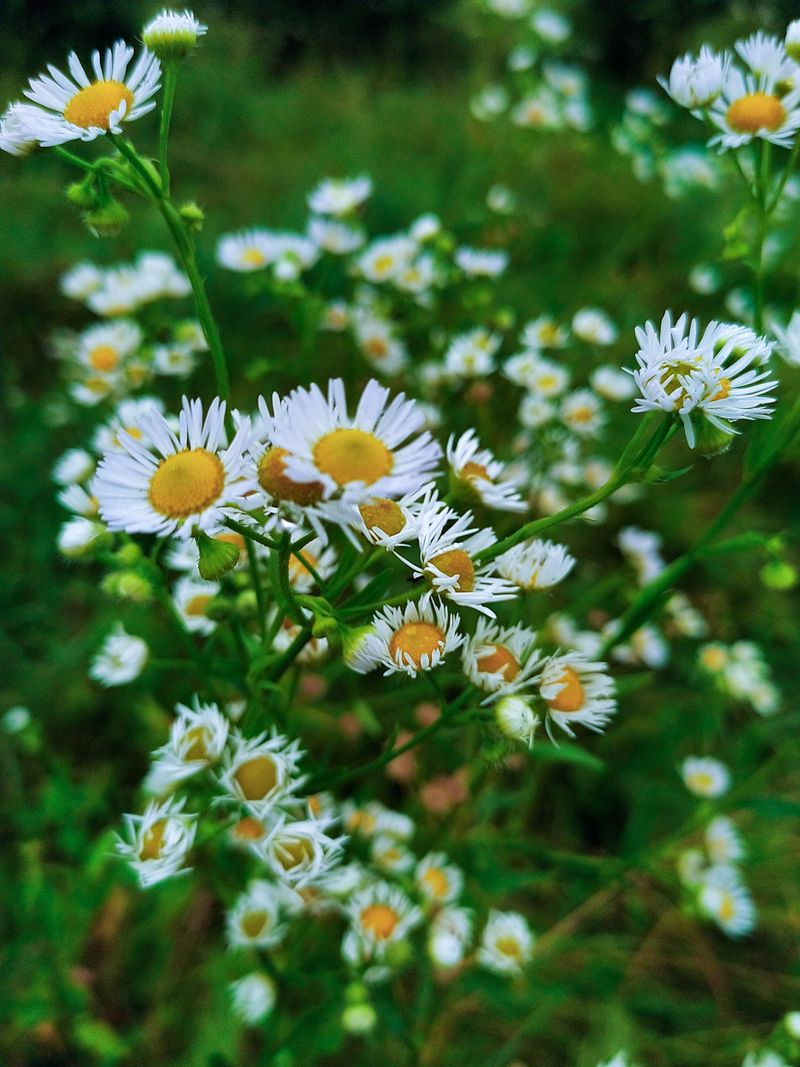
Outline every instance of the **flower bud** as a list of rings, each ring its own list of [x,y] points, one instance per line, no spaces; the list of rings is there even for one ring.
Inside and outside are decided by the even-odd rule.
[[[239,548],[234,544],[211,537],[202,531],[198,531],[195,535],[195,539],[199,552],[198,569],[202,578],[208,581],[218,581],[237,565],[240,555]]]
[[[137,564],[142,558],[142,552],[138,545],[133,542],[129,542],[117,550],[114,555],[115,561],[122,567],[131,567]]]
[[[145,26],[142,32],[142,40],[146,47],[160,59],[166,62],[182,60],[191,53],[197,44],[197,40],[207,32],[207,27],[198,21],[190,11],[176,12],[165,9]]]
[[[126,570],[107,575],[101,584],[104,592],[119,599],[128,600],[140,604],[148,603],[152,599],[153,591],[150,582],[138,572],[131,570]]]
[[[730,448],[734,435],[732,430],[727,430],[715,425],[703,416],[696,425],[696,450],[702,455],[707,458],[724,453]]]
[[[355,656],[373,631],[373,627],[369,625],[365,625],[357,628],[350,629],[342,634],[342,651],[344,662],[352,669]]]
[[[364,1002],[357,1004],[353,1004],[347,1007],[342,1014],[341,1021],[342,1028],[348,1033],[356,1035],[363,1035],[372,1031],[377,1021],[377,1013],[370,1003]]]
[[[112,237],[118,235],[129,222],[129,214],[127,210],[119,201],[112,200],[107,203],[92,210],[84,212],[83,219],[87,227],[94,236],[101,237]]]
[[[256,617],[258,613],[258,602],[254,589],[246,589],[236,596],[234,604],[236,614],[242,618],[247,619],[251,619]]]
[[[494,711],[496,724],[503,735],[514,740],[522,741],[530,747],[532,746],[536,729],[539,723],[539,719],[527,701],[518,696],[511,695],[502,698],[496,703]]]
[[[205,220],[205,216],[203,211],[195,201],[188,201],[179,207],[179,214],[193,232],[201,232]]]
[[[797,583],[797,569],[786,561],[776,559],[769,562],[760,570],[760,577],[763,585],[770,589],[778,591],[784,591],[794,588]]]
[[[96,188],[94,175],[88,174],[83,180],[72,183],[67,187],[65,196],[70,203],[79,208],[85,210],[90,210],[96,208],[98,201],[98,196]]]

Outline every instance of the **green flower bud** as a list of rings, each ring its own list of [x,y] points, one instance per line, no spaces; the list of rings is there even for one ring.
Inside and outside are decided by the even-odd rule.
[[[199,38],[207,32],[207,27],[198,21],[190,11],[179,12],[164,10],[147,24],[142,31],[142,38],[144,45],[161,60],[166,62],[182,60],[193,51]]]
[[[204,213],[197,203],[193,201],[188,201],[179,207],[179,214],[193,232],[201,232],[205,219]]]
[[[217,581],[234,568],[239,561],[240,553],[239,548],[235,544],[212,537],[199,530],[195,535],[195,540],[198,546],[199,552],[198,570],[202,578],[208,581]]]
[[[250,589],[246,589],[237,595],[235,599],[234,606],[237,615],[244,619],[251,619],[256,617],[258,613],[258,604],[256,595],[254,590]]]
[[[148,580],[136,571],[130,570],[124,570],[107,575],[102,582],[102,588],[105,593],[119,599],[126,600],[141,604],[147,603],[152,599],[153,591],[151,584]]]
[[[344,1030],[348,1033],[355,1035],[364,1035],[372,1031],[377,1021],[377,1013],[370,1003],[365,1003],[349,1005],[342,1014],[341,1023]]]
[[[98,237],[115,236],[119,234],[129,222],[129,214],[126,208],[118,201],[112,200],[107,203],[92,210],[84,212],[83,220],[87,227],[93,235]]]
[[[142,558],[142,552],[138,545],[133,542],[131,542],[124,545],[116,552],[114,557],[117,563],[122,567],[131,567],[136,565]]]
[[[796,568],[786,561],[776,559],[769,562],[761,569],[760,574],[761,581],[765,587],[778,591],[785,591],[794,588],[797,583],[798,574]]]
[[[536,729],[539,724],[539,718],[534,712],[530,704],[520,696],[511,695],[501,698],[494,707],[495,721],[499,729],[506,737],[523,742],[530,747],[532,746]]]
[[[90,174],[81,181],[72,183],[67,187],[66,194],[68,201],[78,208],[85,210],[90,210],[95,208],[98,203],[98,196],[96,188],[94,175]]]
[[[728,450],[734,438],[733,430],[722,429],[714,425],[704,416],[696,423],[696,441],[695,448],[702,456],[711,457],[723,453]]]
[[[344,661],[348,666],[352,667],[354,658],[367,639],[373,631],[373,627],[369,625],[363,626],[347,630],[342,633],[342,653]]]
[[[368,999],[368,992],[367,988],[363,982],[354,981],[348,984],[345,990],[344,995],[346,1002],[350,1004],[360,1004]]]
[[[233,604],[228,598],[217,596],[209,601],[204,610],[203,614],[208,618],[216,622],[227,620],[230,616],[233,608]]]

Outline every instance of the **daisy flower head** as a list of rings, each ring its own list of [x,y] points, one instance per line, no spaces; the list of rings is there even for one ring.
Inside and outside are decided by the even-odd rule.
[[[414,881],[419,891],[427,902],[438,906],[449,904],[459,896],[463,887],[463,874],[459,868],[448,862],[448,857],[443,853],[429,853],[417,863],[414,875]]]
[[[538,683],[538,691],[547,706],[547,727],[549,733],[551,724],[557,725],[570,736],[574,736],[573,725],[580,724],[596,732],[601,732],[616,709],[615,688],[613,680],[606,672],[606,663],[590,660],[588,656],[578,651],[554,654],[544,665]]]
[[[435,966],[442,968],[451,968],[460,964],[464,958],[472,937],[472,913],[466,908],[447,906],[436,912],[430,923],[427,947],[429,955]]]
[[[100,650],[93,659],[89,672],[91,678],[107,687],[127,684],[137,678],[142,673],[149,655],[149,650],[145,640],[127,633],[121,623],[117,623],[115,627],[105,640]]]
[[[415,857],[412,851],[393,836],[385,834],[377,834],[372,838],[370,853],[371,862],[382,872],[390,875],[399,876],[407,873],[415,867]]]
[[[800,84],[797,77],[797,66],[789,59],[778,40],[758,34],[737,45],[737,51],[748,69],[744,71],[732,66],[725,75],[720,93],[707,112],[709,120],[720,131],[708,142],[721,150],[738,148],[757,139],[787,148],[792,147],[800,125]]]
[[[462,660],[464,672],[472,684],[490,694],[505,694],[514,692],[528,684],[540,668],[542,656],[536,647],[536,634],[520,625],[503,628],[482,617],[478,622],[474,636],[467,640],[462,650]]]
[[[475,249],[467,246],[462,246],[455,251],[454,258],[455,263],[468,277],[495,277],[502,273],[508,265],[509,259],[508,253],[502,250]]]
[[[76,353],[76,361],[90,373],[111,376],[122,369],[126,358],[136,353],[142,344],[143,337],[142,330],[135,321],[124,319],[118,319],[112,323],[101,323],[88,328],[80,336]]]
[[[651,321],[636,329],[636,337],[640,347],[636,355],[637,367],[632,373],[640,394],[632,409],[635,413],[657,410],[677,413],[681,418],[689,447],[695,447],[697,436],[692,415],[703,415],[714,428],[729,436],[738,433],[732,425],[737,420],[769,419],[774,398],[768,395],[778,383],[759,367],[771,356],[773,345],[747,327],[713,322],[701,333],[698,321],[684,314],[673,324],[671,314],[666,311],[658,331]]]
[[[516,355],[508,360],[504,366],[504,372],[509,379],[529,390],[529,393],[540,398],[550,399],[561,395],[568,386],[570,375],[566,367],[542,356],[536,349]]]
[[[146,888],[174,875],[184,867],[186,857],[193,844],[196,832],[196,815],[183,813],[184,799],[170,798],[162,802],[150,801],[142,815],[125,815],[125,836],[117,839],[117,852],[130,862],[139,879],[141,886]]]
[[[524,326],[521,336],[522,343],[526,348],[533,349],[561,348],[565,347],[569,339],[569,332],[567,328],[559,324],[550,315],[543,315],[529,322]]]
[[[318,215],[344,216],[353,212],[368,199],[372,192],[372,181],[368,176],[362,175],[352,179],[323,179],[308,196],[307,200],[310,210]]]
[[[468,332],[454,337],[445,352],[444,363],[447,374],[456,379],[466,379],[487,376],[494,370],[494,356],[501,343],[501,336],[479,327]]]
[[[590,343],[602,346],[612,345],[616,341],[618,334],[617,328],[606,312],[599,308],[588,307],[577,310],[572,321],[572,333],[580,339]]]
[[[495,721],[498,728],[503,735],[513,740],[523,742],[531,749],[540,720],[527,700],[518,695],[504,695],[498,701],[494,709]]]
[[[221,757],[228,737],[229,723],[216,703],[201,703],[196,694],[191,705],[176,704],[176,716],[170,731],[170,738],[166,746],[158,751],[162,754],[172,754],[182,763],[197,769],[211,765]]]
[[[546,540],[535,539],[512,547],[497,557],[496,563],[499,574],[524,591],[533,591],[552,587],[567,577],[575,565],[576,560],[565,547]]]
[[[613,401],[632,399],[636,391],[635,384],[630,375],[620,368],[610,365],[605,365],[597,368],[591,373],[590,380],[592,389],[603,398]]]
[[[347,907],[350,927],[342,942],[342,954],[347,962],[360,963],[383,960],[392,945],[402,941],[422,921],[422,913],[400,889],[385,882],[377,882],[353,895]]]
[[[93,548],[109,539],[106,529],[102,524],[87,517],[79,515],[74,517],[62,525],[58,534],[57,543],[58,550],[68,559],[75,559],[89,554]],[[79,490],[79,486],[70,486],[65,493],[75,490]]]
[[[326,394],[316,386],[295,389],[285,400],[274,395],[272,410],[260,399],[263,436],[270,444],[258,459],[258,482],[271,499],[307,507],[335,496],[355,502],[374,497],[394,499],[421,488],[435,471],[442,450],[427,431],[420,432],[425,418],[415,402],[400,394],[390,401],[389,390],[372,380],[366,384],[353,416],[348,415],[344,384],[341,379],[330,380]]]
[[[503,975],[519,974],[532,956],[534,939],[526,920],[521,914],[514,912],[501,912],[492,908],[489,914],[482,936],[480,948],[477,953],[477,961],[490,970]]]
[[[475,431],[471,429],[457,438],[453,434],[448,441],[446,451],[447,460],[452,476],[470,495],[475,497],[486,507],[504,511],[527,511],[527,503],[520,497],[515,482],[503,477],[505,469],[503,464],[494,458],[489,450],[481,448]]]
[[[357,343],[367,361],[381,373],[391,375],[399,373],[408,363],[408,352],[404,343],[396,336],[395,327],[391,322],[377,315],[371,309],[357,308],[352,317],[353,332]]]
[[[293,553],[289,556],[287,563],[289,581],[296,591],[303,593],[312,591],[316,585],[318,576],[323,582],[333,575],[337,566],[337,557],[334,549],[318,537],[301,548],[297,554]]]
[[[247,273],[263,269],[272,264],[275,258],[275,247],[272,233],[265,229],[251,228],[240,232],[224,235],[219,239],[216,250],[216,257],[219,264],[230,270]]]
[[[284,901],[284,895],[279,885],[262,879],[257,879],[250,882],[245,892],[240,895],[226,916],[227,939],[231,947],[271,948],[280,943],[286,932],[285,924],[281,920],[281,907]]]
[[[219,783],[226,795],[242,804],[254,818],[261,819],[278,805],[292,802],[291,791],[302,786],[302,779],[296,777],[298,766],[304,754],[301,750],[298,741],[274,733],[270,736],[264,733],[247,739],[234,730],[225,752]]]
[[[457,604],[472,608],[490,617],[494,617],[493,604],[514,598],[518,591],[514,584],[495,574],[496,563],[479,564],[478,554],[494,543],[496,539],[492,529],[472,527],[473,517],[469,511],[460,515],[434,500],[418,517],[419,524],[418,539],[420,561],[419,565],[403,560],[428,581],[434,593]]]
[[[145,46],[163,61],[179,60],[185,58],[195,47],[199,38],[206,34],[207,26],[201,23],[190,10],[178,11],[165,9],[147,23],[142,32],[142,40]]]
[[[256,851],[277,879],[296,889],[307,886],[325,877],[339,861],[345,839],[331,837],[327,832],[332,820],[315,818],[293,821],[281,816],[263,840],[258,843]]]
[[[707,108],[721,95],[731,60],[731,56],[717,54],[708,46],[703,46],[697,57],[688,53],[674,61],[668,78],[659,75],[658,82],[673,100],[680,106],[693,110],[702,110]]]
[[[399,276],[411,266],[417,254],[417,243],[405,233],[376,239],[358,256],[357,265],[359,273],[369,282],[378,284],[396,281]]]
[[[386,675],[402,671],[415,678],[418,672],[434,669],[439,666],[447,655],[460,647],[464,639],[458,630],[459,619],[428,592],[416,602],[409,602],[404,607],[386,606],[373,617],[371,632],[366,635],[352,656],[349,666],[358,673],[365,673],[382,666]]]
[[[341,256],[346,255],[360,248],[364,243],[364,235],[362,231],[338,220],[322,217],[313,217],[308,221],[307,234],[310,240],[321,249],[329,254]]]
[[[12,102],[0,118],[0,150],[15,156],[22,157],[30,155],[41,146],[40,137],[46,137],[48,128],[53,134],[59,122],[55,116],[50,116],[34,105],[22,102]]]
[[[123,124],[142,117],[156,106],[153,97],[160,86],[161,67],[157,58],[145,48],[130,71],[129,66],[135,50],[120,39],[102,56],[97,50],[92,54],[91,78],[74,52],[68,56],[69,76],[52,66],[47,67],[49,72],[31,80],[23,94],[36,105],[36,114],[26,113],[24,120],[30,131],[44,147],[73,140],[89,141],[107,133],[122,134]]]
[[[724,816],[716,816],[707,826],[705,832],[705,839],[706,849],[712,864],[736,864],[744,858],[744,849],[741,838],[735,825],[732,820]]]
[[[592,437],[597,436],[605,421],[605,416],[600,399],[592,389],[579,389],[566,396],[562,402],[560,412],[562,421],[572,432],[581,437]]]
[[[784,40],[784,47],[790,58],[796,62],[800,61],[800,19],[794,19],[787,27]]]
[[[701,911],[718,925],[722,931],[732,938],[736,938],[750,934],[757,924],[757,912],[751,896],[736,868],[726,865],[709,867],[698,890],[697,899]]]
[[[227,514],[247,506],[246,496],[256,487],[244,480],[245,450],[250,438],[249,420],[241,419],[230,446],[225,443],[225,404],[216,397],[204,417],[202,401],[184,398],[177,429],[157,410],[149,410],[139,418],[139,439],[125,432],[119,436],[123,452],[107,452],[98,468],[94,486],[102,517],[110,529],[188,538],[196,528],[207,531],[219,526]]]
[[[687,789],[696,796],[706,798],[716,798],[726,793],[730,785],[730,774],[728,768],[719,760],[709,757],[687,757],[682,763],[680,772]]]
[[[267,975],[260,972],[253,972],[230,984],[229,988],[231,995],[234,1014],[246,1024],[254,1026],[264,1020],[273,1010],[277,997],[275,982]]]

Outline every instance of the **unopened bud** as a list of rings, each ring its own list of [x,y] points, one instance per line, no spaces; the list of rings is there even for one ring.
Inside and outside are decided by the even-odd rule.
[[[203,36],[207,31],[207,27],[198,21],[190,11],[186,10],[182,12],[164,10],[147,24],[142,31],[142,40],[147,48],[163,61],[179,61],[188,56],[195,48],[199,37]]]
[[[118,235],[129,222],[129,214],[127,210],[119,201],[112,200],[107,203],[83,213],[83,219],[87,227],[94,236],[102,237]]]
[[[193,232],[201,232],[205,219],[204,213],[197,203],[193,201],[188,201],[179,207],[179,214]]]
[[[211,537],[202,531],[198,531],[194,536],[199,549],[198,569],[202,578],[208,581],[218,581],[226,574],[235,567],[239,560],[240,555],[238,547],[232,543]]]
[[[494,710],[495,720],[498,728],[506,737],[523,742],[530,747],[532,746],[536,729],[539,723],[539,718],[534,712],[528,702],[519,696],[510,695],[502,698],[497,703]]]
[[[69,202],[80,209],[87,210],[93,209],[97,206],[98,200],[98,196],[96,188],[94,175],[89,175],[81,181],[71,183],[66,190],[66,196]]]
[[[372,1031],[377,1021],[377,1013],[371,1004],[365,1002],[348,1006],[342,1014],[341,1021],[342,1028],[348,1033],[356,1035],[363,1035]]]

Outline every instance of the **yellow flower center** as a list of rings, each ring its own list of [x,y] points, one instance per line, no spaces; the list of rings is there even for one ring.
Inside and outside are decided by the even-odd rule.
[[[402,661],[410,660],[415,666],[419,667],[424,655],[430,659],[436,650],[443,650],[445,641],[445,633],[441,628],[431,623],[423,621],[406,623],[393,634],[389,644],[389,655],[396,660],[398,652],[402,654]]]
[[[267,796],[276,786],[278,779],[276,764],[271,757],[264,755],[247,760],[240,764],[233,776],[237,783],[244,798],[248,800],[260,800]]]
[[[256,819],[250,816],[246,816],[237,823],[233,829],[234,835],[239,839],[245,841],[255,841],[259,840],[264,836],[265,830],[263,824]]]
[[[204,726],[196,726],[187,731],[184,737],[184,742],[188,742],[188,746],[184,754],[184,760],[189,761],[208,759],[208,743],[210,740],[210,734],[208,728]]]
[[[473,461],[469,461],[461,468],[460,477],[465,480],[471,481],[475,479],[480,479],[490,481],[492,480],[486,467]]]
[[[160,857],[164,842],[167,820],[163,818],[153,823],[151,827],[143,834],[142,842],[139,852],[139,859],[142,861],[154,860]]]
[[[204,594],[192,596],[186,604],[184,608],[184,612],[187,616],[194,617],[200,617],[205,615],[206,609],[209,603],[213,599],[211,595]]]
[[[385,339],[378,337],[374,337],[367,340],[364,345],[364,349],[366,353],[374,358],[379,359],[383,358],[388,354],[389,348],[388,344]]]
[[[406,525],[406,519],[399,505],[393,501],[385,498],[376,498],[371,503],[359,505],[359,511],[367,529],[376,528],[388,536],[394,536],[400,533]]]
[[[731,384],[729,379],[725,378],[722,378],[719,383],[719,387],[717,391],[710,399],[711,402],[715,401],[725,399],[729,396]]]
[[[714,671],[721,670],[725,665],[727,661],[727,655],[724,650],[717,648],[707,648],[702,653],[702,662],[707,668]]]
[[[269,916],[267,912],[263,910],[256,910],[245,914],[242,918],[241,923],[241,929],[248,938],[254,939],[263,934],[268,924]]]
[[[266,263],[266,258],[263,252],[259,248],[248,248],[243,251],[241,256],[242,262],[248,266],[256,268],[263,267]]]
[[[117,366],[119,362],[119,354],[113,346],[109,345],[100,345],[91,351],[89,358],[89,362],[93,369],[103,372],[109,372],[114,370]]]
[[[506,646],[499,644],[493,644],[489,646],[492,650],[477,658],[477,668],[482,672],[495,674],[500,673],[505,681],[512,681],[520,671],[520,663],[513,654]]]
[[[428,567],[434,567],[439,571],[450,577],[458,577],[453,592],[471,592],[475,585],[475,570],[472,561],[467,553],[461,549],[451,549],[433,557],[429,562]]]
[[[374,260],[373,269],[376,274],[381,275],[388,273],[393,269],[395,261],[393,256],[388,254],[384,254],[379,256]]]
[[[723,892],[719,907],[719,916],[722,921],[729,922],[735,917],[735,903],[730,893]]]
[[[703,771],[698,771],[689,776],[688,781],[691,788],[698,793],[704,794],[711,791],[714,786],[714,779],[710,773]]]
[[[314,446],[313,454],[316,465],[323,472],[328,475],[340,486],[353,482],[362,482],[368,485],[389,474],[393,467],[393,456],[381,440],[371,433],[357,429],[347,429],[342,428],[333,431],[320,438]]]
[[[310,841],[306,838],[299,838],[286,842],[281,842],[278,857],[282,867],[286,870],[292,869],[313,858],[313,848]]]
[[[112,80],[103,80],[94,83],[79,90],[68,102],[64,112],[64,120],[84,129],[97,128],[108,130],[111,113],[118,109],[123,102],[126,104],[126,113],[128,115],[134,102],[133,94],[125,84]]]
[[[727,112],[727,121],[731,128],[737,132],[745,134],[755,134],[760,130],[776,131],[785,122],[787,114],[778,96],[761,92],[755,92],[742,97],[730,105]]]
[[[447,894],[449,887],[449,881],[446,875],[440,868],[433,867],[426,870],[422,877],[422,880],[430,891],[433,896],[441,898]]]
[[[373,904],[366,907],[361,913],[361,924],[363,928],[373,934],[376,939],[383,940],[389,938],[397,926],[399,919],[397,912],[387,904]]]
[[[259,482],[268,494],[277,500],[287,500],[302,506],[308,506],[319,502],[323,494],[323,485],[318,482],[299,483],[285,475],[285,458],[289,453],[283,448],[272,448],[266,452],[260,461],[258,475]]]
[[[149,491],[149,502],[161,514],[173,519],[182,518],[199,513],[219,499],[224,487],[225,475],[222,463],[216,455],[202,448],[177,452],[163,460],[151,479]]]
[[[240,552],[244,551],[246,546],[244,537],[240,534],[232,531],[230,532],[218,534],[214,536],[214,540],[223,543],[231,544],[238,548]]]
[[[572,713],[577,712],[582,708],[585,697],[583,686],[577,673],[571,668],[567,666],[559,680],[562,685],[561,689],[549,703],[552,710],[563,713]]]
[[[512,936],[507,935],[501,937],[496,940],[495,945],[497,951],[506,956],[518,958],[522,955],[520,943]]]
[[[573,409],[570,415],[571,420],[580,424],[591,422],[594,416],[594,412],[592,408],[586,406]]]

